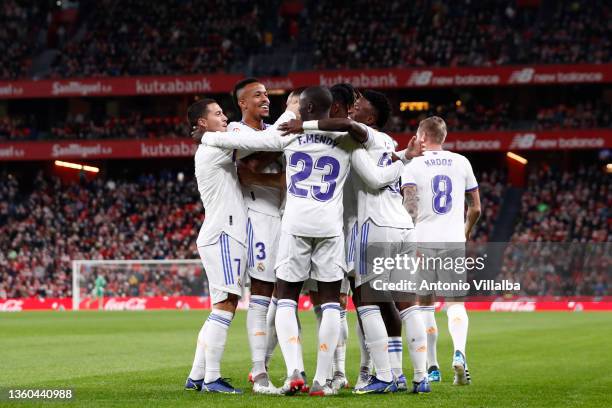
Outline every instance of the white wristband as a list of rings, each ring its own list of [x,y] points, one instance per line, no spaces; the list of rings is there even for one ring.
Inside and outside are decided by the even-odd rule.
[[[302,127],[304,131],[312,131],[319,130],[318,125],[318,120],[309,120],[311,121],[307,121],[303,122]]]
[[[410,163],[410,162],[412,159],[413,158],[408,159],[406,156],[407,149],[402,150],[394,153],[396,153],[397,154],[404,165]]]

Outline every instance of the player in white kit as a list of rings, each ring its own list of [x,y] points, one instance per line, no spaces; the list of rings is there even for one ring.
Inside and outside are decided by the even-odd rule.
[[[328,118],[332,100],[330,92],[322,87],[306,88],[300,98],[300,115],[305,120],[303,133],[283,138],[275,131],[264,137],[228,137],[222,133],[217,133],[207,140],[211,145],[243,149],[280,150],[284,151],[287,162],[286,172],[288,192],[276,265],[278,306],[276,320],[277,333],[287,368],[287,379],[283,388],[286,394],[294,394],[305,384],[299,370],[303,365],[296,314],[297,301],[303,282],[311,276],[318,281],[319,297],[322,302],[322,319],[319,335],[317,368],[310,395],[327,395],[335,393],[328,378],[339,333],[340,311],[339,299],[340,285],[345,273],[344,243],[342,219],[342,190],[351,164],[359,175],[372,184],[382,187],[395,181],[403,168],[401,163],[380,169],[370,159],[364,149],[347,134],[336,135],[330,132],[316,133],[316,120]]]
[[[226,342],[228,330],[234,315],[237,304],[242,292],[246,260],[245,234],[246,212],[243,202],[235,164],[236,156],[233,150],[211,147],[201,144],[198,148],[195,157],[195,174],[206,216],[197,239],[197,245],[208,280],[212,306],[212,310],[199,333],[193,365],[185,386],[186,390],[226,393],[242,393],[221,377],[220,364]],[[202,99],[188,109],[188,119],[196,140],[200,140],[204,131],[226,132],[227,119],[218,104],[213,99]]]
[[[357,193],[358,223],[361,231],[357,246],[357,263],[355,269],[355,301],[365,336],[367,347],[374,363],[377,375],[366,384],[362,384],[354,390],[358,394],[394,392],[399,389],[408,389],[402,367],[402,319],[405,323],[410,353],[414,368],[413,392],[430,392],[426,374],[426,364],[424,350],[426,340],[424,327],[417,306],[413,304],[398,303],[401,308],[401,319],[393,303],[393,299],[370,287],[372,280],[382,277],[372,272],[370,259],[373,255],[370,246],[373,242],[383,252],[376,255],[394,257],[398,254],[408,253],[416,249],[412,220],[402,205],[399,182],[382,188],[372,188],[363,183],[359,177],[353,177],[354,187]],[[378,92],[365,90],[357,102],[352,117],[362,123],[367,123],[372,126],[362,125],[372,143],[372,147],[368,149],[368,154],[381,167],[389,166],[395,153],[395,143],[391,137],[377,129],[384,127],[390,115],[391,107],[385,96]],[[421,153],[421,148],[413,138],[410,151],[397,154],[401,157],[415,157]],[[386,316],[380,314],[384,309]],[[333,129],[320,126],[321,129]]]
[[[332,373],[332,386],[338,390],[348,387],[349,383],[346,374],[345,360],[348,335],[348,325],[346,311],[348,294],[350,290],[349,276],[354,276],[354,251],[357,232],[356,209],[355,203],[356,198],[352,191],[351,173],[349,172],[345,185],[343,197],[343,211],[347,275],[343,280],[340,292],[341,318],[340,335],[334,356]],[[350,84],[340,83],[329,88],[333,98],[332,106],[330,110],[330,118],[348,118],[349,114],[355,103],[357,92]],[[322,316],[321,303],[318,297],[318,285],[315,280],[309,279],[304,284],[303,291],[307,291],[312,302],[317,322],[317,329],[320,325]]]
[[[280,209],[285,178],[279,154],[274,152],[241,152],[243,156],[239,163],[239,172],[245,204],[247,208],[247,270],[250,280],[250,297],[247,315],[247,332],[252,358],[252,367],[249,378],[253,385],[254,392],[268,394],[275,391],[267,373],[266,354],[269,336],[275,336],[275,332],[270,332],[266,321],[276,280],[274,267],[281,223]],[[240,122],[229,122],[228,131],[238,134],[250,133],[255,134],[269,127],[263,120],[269,116],[269,102],[266,87],[254,78],[248,78],[240,81],[235,85],[233,95],[235,105],[240,109],[242,117]],[[251,180],[253,173],[258,173],[256,180]]]
[[[414,160],[406,167],[402,177],[402,191],[406,208],[416,221],[416,229],[419,253],[426,258],[460,258],[465,256],[465,243],[481,213],[478,185],[470,163],[467,158],[459,154],[443,150],[442,145],[447,134],[446,124],[442,118],[434,116],[421,121],[416,136],[425,142],[426,150],[425,155]],[[436,352],[437,328],[434,313],[435,295],[444,296],[448,306],[447,312],[449,332],[452,338],[454,350],[453,364],[455,385],[469,385],[471,380],[466,361],[465,350],[468,328],[468,318],[463,301],[464,291],[433,292],[425,290],[419,292],[419,302],[428,333],[428,354],[429,376],[432,381],[441,381]],[[418,270],[416,281],[418,286],[422,281],[435,282],[455,283],[460,280],[467,281],[465,274],[451,269],[444,269],[425,262],[425,267]],[[468,206],[467,215],[464,218],[464,205],[466,201]]]

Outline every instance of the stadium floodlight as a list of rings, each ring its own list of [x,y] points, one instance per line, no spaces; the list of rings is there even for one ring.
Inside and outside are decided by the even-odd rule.
[[[512,152],[507,152],[507,157],[508,157],[524,165],[526,165],[528,162],[529,161],[525,158],[519,155]]]
[[[70,168],[94,173],[98,173],[100,168],[91,166],[86,165],[82,165],[77,163],[68,162],[59,160],[55,160],[54,164],[57,166],[62,167]]]
[[[114,298],[132,298],[189,296],[204,297],[208,296],[208,287],[205,273],[200,259],[168,259],[164,260],[143,259],[139,260],[72,260],[72,310],[79,310],[83,302],[97,303],[102,310],[104,302]]]

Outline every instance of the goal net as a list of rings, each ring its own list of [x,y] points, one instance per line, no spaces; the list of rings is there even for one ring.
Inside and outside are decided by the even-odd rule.
[[[209,308],[208,286],[201,260],[72,260],[73,282],[72,306],[73,310],[129,310]]]

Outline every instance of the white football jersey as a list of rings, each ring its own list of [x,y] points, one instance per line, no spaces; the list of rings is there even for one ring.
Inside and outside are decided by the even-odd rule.
[[[354,188],[354,183],[353,178],[355,177],[352,172],[349,172],[347,179],[345,183],[343,195],[343,214],[345,229],[351,228],[357,220],[357,196],[356,192]]]
[[[416,225],[417,242],[424,243],[465,242],[464,217],[465,193],[477,189],[478,185],[470,163],[467,158],[459,154],[448,151],[426,151],[423,156],[415,158],[405,167],[402,177],[402,187],[408,185],[416,185],[418,200],[418,213]]]
[[[281,205],[281,194],[279,189],[274,187],[252,185],[254,186],[243,186],[242,188],[245,204],[250,210],[278,217],[280,216],[279,209]],[[229,122],[227,130],[229,132],[251,133],[256,136],[260,131],[254,129],[242,122]],[[282,172],[282,165],[278,162],[274,162],[263,168],[263,173],[276,174]],[[239,157],[245,157],[253,152],[241,152],[237,153]],[[278,119],[274,126],[278,126],[279,123]],[[267,129],[271,125],[265,125]],[[283,120],[281,123],[287,120]]]
[[[200,230],[197,240],[197,246],[199,247],[215,243],[223,231],[238,242],[245,243],[246,239],[246,222],[247,218],[240,185],[238,180],[236,168],[236,159],[234,150],[222,149],[201,144],[198,148],[195,155],[195,174],[199,191],[205,212],[205,219]]]
[[[255,137],[251,135],[228,135],[223,132],[206,133],[203,140],[206,144],[226,148],[235,148],[243,150],[257,150],[284,151],[286,159],[287,199],[282,222],[282,230],[293,235],[305,237],[335,237],[343,234],[343,191],[348,172],[352,166],[360,177],[369,185],[376,187],[382,187],[397,181],[404,165],[399,161],[390,166],[378,167],[371,159],[365,150],[373,143],[370,139],[362,146],[346,133],[341,134],[321,131],[283,137],[275,129],[270,129]]]
[[[358,205],[358,220],[360,225],[370,220],[375,224],[382,227],[387,227],[409,229],[414,228],[412,219],[402,204],[402,199],[399,180],[389,185],[379,188],[372,188],[365,183],[358,177],[353,177]],[[367,129],[369,140],[372,140],[372,145],[367,152],[378,167],[385,167],[391,165],[396,143],[390,136],[365,125],[362,125]]]

